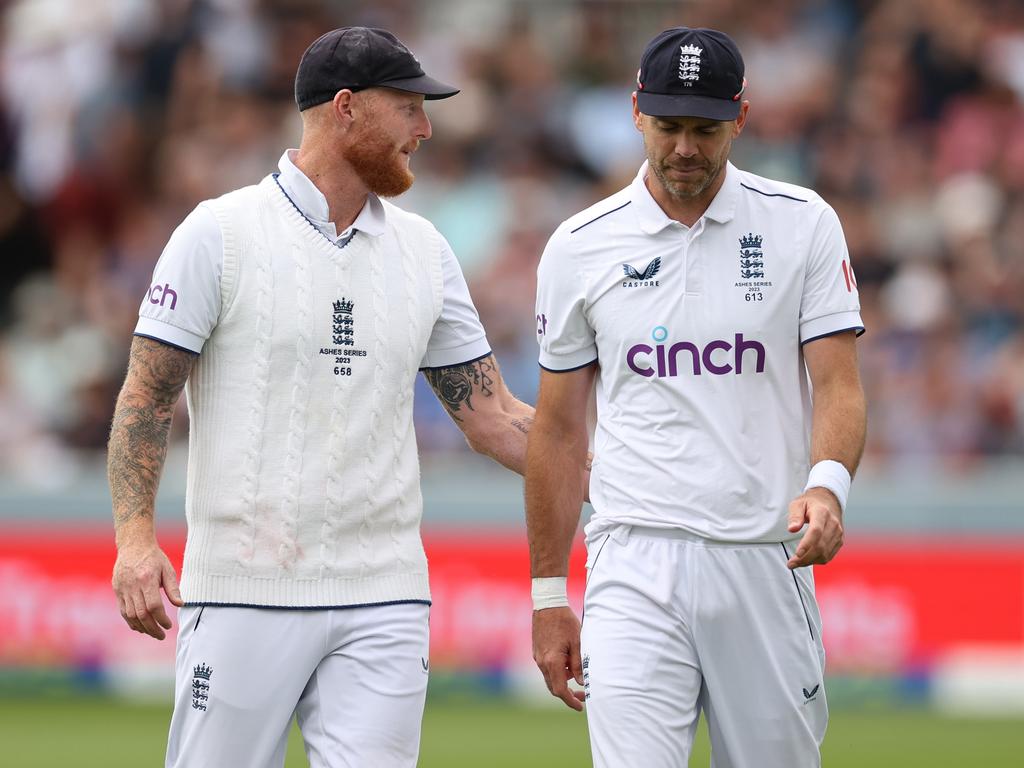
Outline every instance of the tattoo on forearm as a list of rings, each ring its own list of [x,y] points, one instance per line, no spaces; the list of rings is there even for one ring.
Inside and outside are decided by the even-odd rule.
[[[116,528],[135,517],[152,515],[152,509],[167,450],[167,441],[175,405],[193,364],[195,355],[152,340],[136,337],[132,344],[128,375],[118,400],[113,420],[108,448],[108,473]]]
[[[520,419],[516,418],[511,421],[512,426],[523,434],[528,434],[534,420],[532,417],[524,417]]]
[[[470,363],[444,368],[424,370],[424,374],[435,393],[454,420],[461,421],[458,414],[464,404],[469,410],[473,410],[472,400],[473,396],[490,397],[493,393],[497,364],[493,355]]]

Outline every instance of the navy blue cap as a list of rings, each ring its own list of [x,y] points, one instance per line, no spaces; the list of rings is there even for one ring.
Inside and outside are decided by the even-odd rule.
[[[735,43],[729,36],[714,29],[678,27],[663,31],[649,43],[643,54],[637,77],[637,95],[639,112],[658,117],[699,117],[722,121],[735,120],[740,113],[742,94],[746,85],[743,60]]]
[[[354,92],[373,87],[387,87],[424,95],[427,100],[443,99],[456,95],[459,90],[426,75],[418,61],[407,47],[394,35],[386,30],[367,27],[343,27],[324,34],[310,45],[300,60],[295,81],[295,99],[300,111],[332,100],[339,90],[348,89]]]

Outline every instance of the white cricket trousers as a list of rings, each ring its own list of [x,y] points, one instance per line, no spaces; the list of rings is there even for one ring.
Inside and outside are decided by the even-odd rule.
[[[180,630],[177,644],[175,698],[165,765],[169,768],[282,768],[291,721],[296,714],[311,768],[411,768],[416,765],[428,675],[428,604],[410,603],[363,607],[299,610],[218,606],[186,607],[179,611]]]
[[[712,749],[711,768],[812,768],[820,765],[820,749],[828,719],[823,683],[824,658],[820,620],[810,568],[791,571],[785,565],[793,552],[794,544],[732,544],[709,541],[682,531],[619,526],[591,541],[581,638],[588,724],[595,768],[687,768],[700,710],[706,714]]]

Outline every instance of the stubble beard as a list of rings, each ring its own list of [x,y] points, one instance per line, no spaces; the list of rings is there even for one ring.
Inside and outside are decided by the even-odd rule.
[[[700,197],[711,187],[722,171],[724,162],[718,164],[710,168],[700,177],[690,182],[683,182],[673,181],[668,178],[666,171],[669,166],[661,163],[649,156],[649,165],[665,190],[673,197],[683,202],[688,202]]]
[[[647,142],[647,137],[644,133],[644,145],[649,167],[664,189],[674,198],[682,203],[689,203],[701,197],[716,182],[723,170],[731,148],[731,143],[724,151],[716,162],[709,160],[706,172],[698,178],[688,182],[673,181],[668,178],[667,171],[671,166],[654,156]]]
[[[364,128],[342,154],[368,189],[377,196],[387,198],[399,196],[405,192],[412,186],[415,176],[404,164],[398,149],[379,134]]]

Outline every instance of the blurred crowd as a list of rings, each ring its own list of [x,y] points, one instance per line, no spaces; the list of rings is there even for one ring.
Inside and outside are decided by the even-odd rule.
[[[17,0],[4,5],[0,48],[0,472],[48,485],[102,452],[135,321],[156,260],[172,230],[199,201],[257,181],[275,168],[283,148],[297,146],[300,124],[291,92],[295,67],[306,45],[329,28],[350,24],[382,26],[397,32],[433,75],[463,88],[455,99],[429,105],[435,135],[413,159],[418,181],[398,203],[431,219],[454,246],[507,381],[520,398],[534,400],[537,376],[533,302],[536,264],[548,236],[562,219],[629,182],[644,155],[631,121],[629,97],[643,44],[662,28],[681,24],[722,28],[738,41],[746,59],[751,118],[733,153],[734,163],[753,172],[813,187],[838,210],[848,239],[868,330],[859,348],[870,408],[868,459],[889,466],[916,465],[939,472],[967,470],[988,456],[1024,456],[1024,5],[1018,0],[506,0]],[[462,450],[461,439],[421,382],[417,400],[417,428],[424,453]],[[184,438],[186,419],[178,418],[174,439]]]

